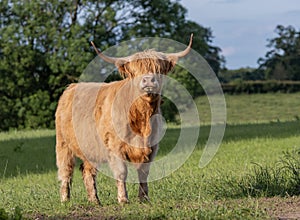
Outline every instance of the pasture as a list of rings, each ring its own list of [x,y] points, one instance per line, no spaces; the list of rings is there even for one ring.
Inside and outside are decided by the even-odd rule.
[[[263,94],[226,96],[228,123],[223,141],[219,150],[209,165],[201,170],[198,165],[210,129],[209,122],[210,112],[206,97],[197,98],[196,102],[200,111],[200,118],[204,125],[200,129],[200,136],[196,148],[191,156],[184,165],[169,176],[160,180],[149,183],[149,191],[151,202],[145,203],[140,203],[137,197],[137,184],[128,184],[129,204],[120,207],[117,201],[117,192],[114,180],[99,173],[97,179],[98,195],[103,206],[99,207],[87,202],[87,197],[79,169],[75,170],[70,202],[66,204],[61,204],[59,196],[59,184],[57,180],[55,161],[55,131],[51,130],[23,131],[12,131],[5,133],[0,133],[0,219],[4,216],[17,219],[21,216],[31,219],[181,219],[263,219],[283,217],[300,218],[300,174],[300,93],[293,94]],[[161,143],[158,158],[163,157],[176,142],[180,127],[171,125]]]

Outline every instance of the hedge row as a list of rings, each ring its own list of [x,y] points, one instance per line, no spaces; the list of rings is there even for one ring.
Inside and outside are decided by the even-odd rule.
[[[271,80],[273,81],[246,81],[234,82],[223,84],[222,83],[223,92],[229,94],[233,94],[248,93],[246,94],[260,93],[277,92],[288,93],[299,92],[300,90],[300,81],[277,81]]]

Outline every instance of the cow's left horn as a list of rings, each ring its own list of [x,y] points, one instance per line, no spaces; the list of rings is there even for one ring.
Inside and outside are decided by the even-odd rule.
[[[115,64],[116,65],[121,63],[125,63],[126,61],[127,60],[123,58],[119,58],[107,56],[100,52],[100,51],[95,45],[93,41],[91,41],[91,43],[98,56],[104,60],[105,61],[109,63]]]
[[[169,53],[165,55],[171,59],[173,59],[177,60],[178,58],[186,56],[190,51],[191,49],[192,42],[193,36],[193,32],[190,37],[189,45],[188,45],[186,49],[180,52],[174,53]]]

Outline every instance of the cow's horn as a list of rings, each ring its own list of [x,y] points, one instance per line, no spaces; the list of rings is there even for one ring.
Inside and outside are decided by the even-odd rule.
[[[166,56],[172,59],[176,59],[177,60],[178,58],[186,56],[190,51],[191,49],[192,42],[193,36],[193,32],[190,37],[189,45],[188,45],[186,49],[180,52],[174,53],[170,53],[166,54]]]
[[[98,56],[104,60],[105,61],[109,63],[115,64],[124,63],[126,60],[123,58],[119,58],[107,56],[100,52],[100,51],[95,45],[93,41],[91,41],[91,43]]]

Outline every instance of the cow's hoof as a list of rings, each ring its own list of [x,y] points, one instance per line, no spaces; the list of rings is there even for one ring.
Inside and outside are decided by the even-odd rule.
[[[65,204],[71,201],[68,199],[61,199],[60,202],[61,200],[61,204]]]
[[[124,205],[129,203],[129,200],[126,198],[118,198],[118,200],[119,204]]]
[[[65,203],[69,202],[70,201],[70,197],[67,195],[62,195],[61,198],[61,200],[60,200],[62,204]]]
[[[145,195],[146,196],[139,196],[140,203],[151,203],[150,198],[149,197]]]
[[[88,200],[89,202],[94,204],[97,205],[102,206],[102,205],[99,199],[97,198],[89,198]]]

